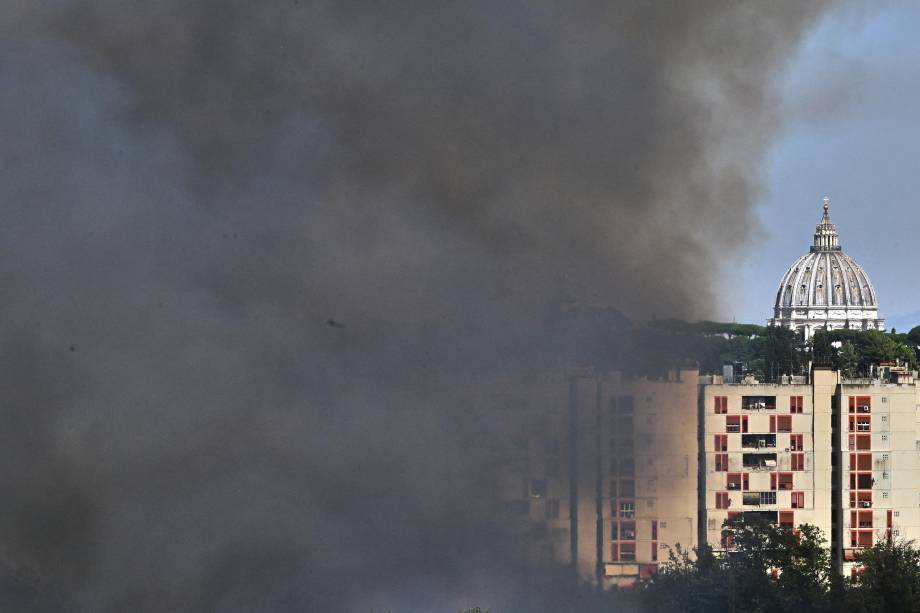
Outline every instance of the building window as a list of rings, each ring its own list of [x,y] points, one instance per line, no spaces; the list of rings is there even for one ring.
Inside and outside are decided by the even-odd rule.
[[[742,410],[775,410],[776,406],[776,396],[742,396]]]
[[[771,490],[793,490],[793,473],[789,472],[785,472],[783,473],[771,473]]]
[[[872,508],[872,492],[870,491],[861,492],[851,491],[850,494],[850,508]]]
[[[622,522],[619,527],[619,536],[620,540],[636,540],[636,533],[635,522]]]
[[[850,471],[861,470],[871,470],[872,464],[872,455],[867,453],[855,453],[850,455]]]
[[[559,499],[547,499],[545,502],[545,506],[544,510],[545,518],[549,520],[558,519],[560,514]]]
[[[760,505],[774,505],[777,503],[776,492],[774,491],[769,491],[767,492],[760,492],[759,495],[760,501],[759,499]]]
[[[747,433],[748,431],[748,416],[741,416],[736,415],[732,416],[726,416],[726,432],[733,433],[740,433],[738,432]]]
[[[620,502],[619,507],[619,518],[631,519],[635,517],[635,507],[634,502]]]
[[[619,496],[626,498],[631,498],[635,497],[635,481],[631,479],[626,480],[621,480],[619,483]]]
[[[783,528],[790,528],[790,529],[794,527],[794,515],[792,511],[780,511],[779,514],[779,526]]]
[[[716,492],[716,509],[725,509],[729,508],[729,496],[728,492]]]
[[[794,471],[801,471],[805,469],[805,453],[793,453],[791,457],[791,469]]]
[[[866,472],[864,473],[850,473],[850,490],[871,490],[874,483],[871,473]]]
[[[658,524],[657,520],[652,520],[651,523],[651,535],[652,540],[657,540],[658,538]]]
[[[851,530],[851,547],[871,547],[873,543],[873,530]]]
[[[620,543],[620,561],[635,561],[636,546],[635,543]]]
[[[850,528],[873,528],[873,511],[851,511],[850,516]]]
[[[790,396],[790,413],[803,413],[803,396]]]
[[[653,561],[657,561],[658,559],[658,543],[653,541],[651,544],[651,560]]]
[[[726,424],[725,431],[731,433],[736,433],[740,432],[741,428],[740,423],[740,416],[737,415],[733,416],[726,416]]]
[[[749,488],[749,475],[746,473],[728,473],[726,481],[726,487],[728,490],[747,491]]]
[[[791,507],[794,509],[800,509],[805,508],[805,496],[804,492],[798,491],[800,492],[792,492],[791,497]]]
[[[727,452],[727,434],[715,434],[714,437],[715,451],[720,452]]]
[[[868,396],[849,396],[849,413],[871,413],[871,398]]]
[[[790,415],[780,415],[776,417],[776,431],[782,433],[787,433],[792,431],[792,419]]]
[[[866,414],[849,415],[849,432],[871,432],[871,415]]]
[[[612,543],[611,546],[611,561],[615,561],[613,562],[619,561],[619,547],[617,543]]]
[[[728,471],[728,453],[720,453],[715,455],[715,471],[719,472]]]
[[[727,414],[727,396],[716,396],[714,399],[715,414]]]
[[[851,434],[849,437],[849,450],[871,450],[871,434]]]
[[[790,451],[804,451],[803,434],[790,434]]]

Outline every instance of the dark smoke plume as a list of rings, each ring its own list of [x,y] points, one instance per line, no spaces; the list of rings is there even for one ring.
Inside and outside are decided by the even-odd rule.
[[[827,9],[828,2],[409,1],[7,0],[0,9],[0,154],[3,160],[0,277],[5,287],[0,335],[0,562],[2,598],[41,610],[140,611],[446,610],[468,604],[513,603],[528,573],[511,565],[489,512],[490,477],[471,452],[484,426],[469,417],[493,378],[557,365],[560,344],[543,333],[563,294],[588,304],[611,305],[635,318],[709,316],[724,261],[753,236],[761,162],[778,127],[776,82],[801,40]]]

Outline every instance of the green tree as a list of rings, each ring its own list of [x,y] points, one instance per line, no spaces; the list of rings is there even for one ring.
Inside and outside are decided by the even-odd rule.
[[[851,584],[847,591],[846,610],[856,613],[880,613],[898,611],[920,611],[920,553],[911,542],[888,543],[883,541],[862,552],[860,558],[863,569],[857,581]]]
[[[843,373],[846,377],[855,377],[859,370],[860,358],[853,343],[849,341],[844,341],[835,359],[834,366]]]
[[[819,330],[813,336],[811,342],[812,360],[816,366],[833,366],[837,353],[836,349],[834,348],[828,335],[825,331]]]
[[[920,326],[916,326],[909,331],[906,336],[906,341],[915,347],[920,345]]]
[[[800,349],[801,342],[798,334],[794,331],[778,327],[772,327],[767,329],[767,334],[756,342],[756,351],[763,360],[764,366],[764,377],[774,378],[783,374],[799,374],[801,370],[802,360]]]
[[[725,525],[723,534],[732,539],[734,545],[731,551],[717,557],[708,546],[697,549],[695,559],[679,548],[671,553],[656,577],[640,584],[639,597],[644,611],[660,613],[683,611],[755,611],[770,613],[794,610],[806,613],[834,610],[830,599],[832,574],[829,554],[824,537],[817,527],[802,525],[797,532],[763,521],[752,520],[747,522],[738,521]]]

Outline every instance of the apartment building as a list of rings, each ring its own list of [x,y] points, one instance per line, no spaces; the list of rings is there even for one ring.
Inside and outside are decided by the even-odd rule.
[[[697,414],[698,372],[694,369],[675,371],[661,380],[625,379],[616,374],[598,375],[589,370],[572,371],[559,378],[546,378],[510,388],[495,404],[502,406],[504,450],[498,508],[521,537],[522,547],[534,562],[554,562],[572,566],[582,580],[604,586],[628,585],[656,571],[668,545],[680,544],[688,549],[698,545],[698,423]]]
[[[658,380],[632,379],[583,371],[525,386],[526,402],[516,401],[516,416],[508,433],[512,448],[503,470],[506,496],[500,508],[516,519],[532,559],[571,565],[582,579],[603,586],[623,586],[656,572],[670,545],[691,549],[705,541],[718,551],[732,548],[730,536],[722,527],[732,517],[759,517],[793,529],[805,523],[819,527],[825,535],[838,573],[859,573],[857,551],[884,539],[920,539],[920,394],[913,373],[896,365],[886,365],[874,379],[847,380],[834,370],[815,368],[809,377],[786,378],[777,383],[761,383],[748,379],[734,384],[687,368]]]
[[[805,523],[815,525],[830,536],[832,529],[832,422],[833,372],[817,370],[814,383],[762,384],[753,383],[723,384],[704,378],[701,387],[701,411],[704,428],[705,495],[706,541],[716,549],[731,547],[730,536],[722,530],[725,521],[737,517],[760,517],[781,525],[792,527]]]
[[[706,540],[718,550],[731,547],[721,529],[724,520],[739,516],[759,516],[791,528],[805,523],[819,527],[828,538],[835,567],[845,574],[859,573],[858,549],[871,546],[881,539],[920,539],[920,394],[912,372],[898,365],[884,365],[875,379],[847,380],[830,369],[814,369],[810,383],[766,384],[747,383],[727,384],[701,377],[704,420]]]
[[[876,381],[842,381],[837,390],[836,401],[840,408],[834,447],[839,451],[840,480],[835,502],[840,511],[836,519],[840,528],[835,534],[835,556],[840,560],[843,572],[848,574],[860,571],[854,555],[859,548],[871,546],[879,539],[920,540],[920,396],[912,374],[902,367],[887,367]]]

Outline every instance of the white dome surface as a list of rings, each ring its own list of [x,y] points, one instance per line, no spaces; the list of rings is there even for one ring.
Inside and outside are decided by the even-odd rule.
[[[767,322],[772,326],[779,326],[802,331],[808,339],[818,329],[837,329],[884,330],[884,320],[879,318],[876,292],[866,272],[840,248],[836,226],[829,221],[829,201],[825,197],[823,218],[816,228],[813,245],[810,251],[796,260],[783,276],[776,294],[773,318]]]

